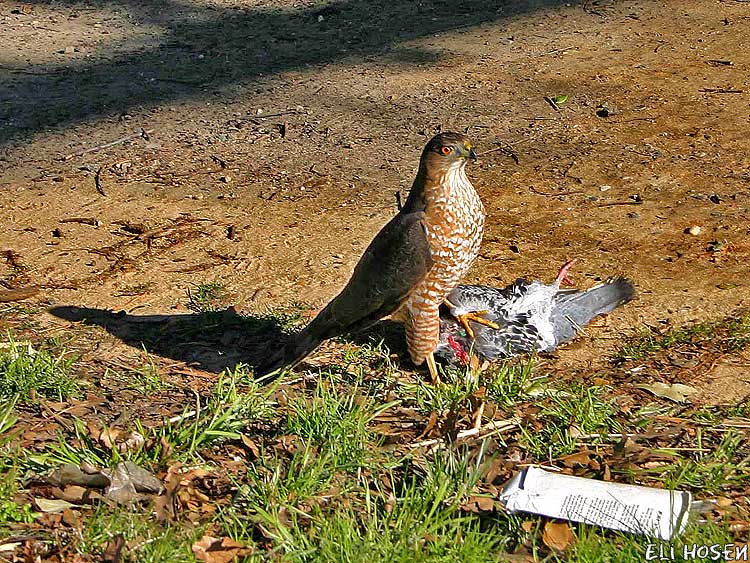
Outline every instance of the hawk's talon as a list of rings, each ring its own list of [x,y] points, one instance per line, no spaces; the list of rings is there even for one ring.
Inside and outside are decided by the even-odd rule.
[[[478,310],[459,315],[453,314],[452,315],[464,329],[469,337],[473,339],[475,338],[475,333],[468,323],[471,321],[486,326],[495,330],[500,329],[499,325],[481,316],[488,313],[488,310]],[[450,302],[446,297],[443,302],[450,309],[456,309],[457,307]]]

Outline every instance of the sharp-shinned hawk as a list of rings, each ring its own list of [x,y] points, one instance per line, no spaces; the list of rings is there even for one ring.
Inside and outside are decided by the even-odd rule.
[[[315,349],[325,339],[366,328],[384,317],[395,313],[404,321],[409,354],[417,366],[426,360],[433,380],[439,380],[433,354],[439,342],[440,327],[439,310],[445,298],[456,286],[478,254],[482,238],[485,214],[481,200],[464,172],[468,160],[476,160],[476,154],[470,141],[464,135],[446,132],[432,137],[423,150],[417,175],[405,204],[399,212],[375,237],[356,266],[347,285],[303,330],[293,337],[281,352],[258,370],[261,375],[298,362]]]

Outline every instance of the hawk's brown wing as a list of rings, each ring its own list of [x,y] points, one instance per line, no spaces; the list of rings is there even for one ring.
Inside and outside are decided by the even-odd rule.
[[[367,249],[354,270],[351,279],[339,295],[318,316],[335,334],[326,334],[327,330],[322,330],[324,339],[346,332],[361,329],[396,311],[415,285],[421,281],[433,264],[430,248],[422,221],[424,213],[418,212],[395,216],[378,234]],[[315,328],[320,331],[323,325]]]
[[[260,375],[300,361],[324,340],[345,333],[363,329],[397,310],[414,286],[421,281],[433,264],[430,248],[422,221],[424,212],[398,213],[374,238],[355,268],[351,278],[340,294],[329,303],[307,327],[302,331],[285,347],[282,357],[271,361],[257,371]]]

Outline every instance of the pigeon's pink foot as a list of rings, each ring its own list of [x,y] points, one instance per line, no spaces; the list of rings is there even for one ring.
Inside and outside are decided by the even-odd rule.
[[[572,286],[575,285],[573,279],[567,274],[572,267],[577,261],[575,257],[564,264],[559,271],[555,281],[559,285],[564,284]]]

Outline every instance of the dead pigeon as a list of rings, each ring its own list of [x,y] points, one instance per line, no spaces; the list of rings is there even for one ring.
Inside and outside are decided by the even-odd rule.
[[[533,352],[550,352],[574,338],[578,332],[596,316],[608,313],[635,298],[634,285],[624,277],[616,277],[587,290],[561,289],[560,284],[567,279],[567,271],[575,261],[565,264],[553,284],[521,278],[504,288],[475,285],[459,285],[449,294],[441,316],[440,340],[435,355],[448,363],[468,363],[472,350],[480,359],[495,360]],[[467,311],[479,315],[487,322],[466,321],[463,326],[457,319],[465,319]]]

